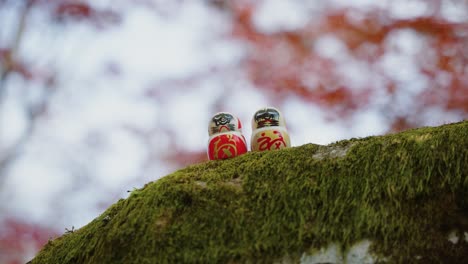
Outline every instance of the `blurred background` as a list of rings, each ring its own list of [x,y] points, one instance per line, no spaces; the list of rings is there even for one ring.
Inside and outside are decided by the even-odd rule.
[[[256,110],[267,105],[279,108],[284,114],[293,146],[309,143],[326,144],[343,139],[390,133],[421,126],[435,126],[468,118],[468,0],[462,0],[352,0],[288,0],[126,0],[0,0],[0,263],[23,263],[32,258],[49,239],[85,225],[130,191],[187,165],[206,161],[207,125],[212,115],[219,111],[230,111],[244,122],[244,132],[248,141],[251,133],[250,120]]]

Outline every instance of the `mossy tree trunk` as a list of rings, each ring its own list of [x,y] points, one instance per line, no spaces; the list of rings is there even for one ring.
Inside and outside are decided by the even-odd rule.
[[[341,141],[327,146],[310,144],[277,151],[249,153],[226,161],[211,161],[187,167],[132,192],[129,198],[119,201],[86,226],[49,242],[31,263],[213,263],[303,262],[316,263],[313,259],[318,249],[336,245],[339,252],[346,252],[358,241],[370,241],[369,262],[388,261],[392,263],[451,263],[468,261],[468,121],[439,127],[415,129],[397,134]]]

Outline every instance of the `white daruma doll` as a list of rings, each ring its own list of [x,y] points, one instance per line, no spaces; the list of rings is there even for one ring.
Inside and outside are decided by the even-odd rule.
[[[252,121],[252,128],[251,147],[252,151],[263,151],[279,149],[285,148],[291,146],[288,132],[287,131],[284,119],[281,113],[278,109],[271,107],[267,107],[257,111],[254,115]]]
[[[241,130],[242,126],[240,120],[229,113],[225,112],[221,112],[214,115],[210,121],[208,129],[209,135],[208,148],[207,152],[209,160],[215,160],[231,158],[243,154],[247,152],[247,147],[246,142]]]

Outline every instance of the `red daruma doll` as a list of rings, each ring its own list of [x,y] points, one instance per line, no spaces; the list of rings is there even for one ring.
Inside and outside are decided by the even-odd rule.
[[[208,159],[213,160],[226,159],[241,155],[247,152],[246,142],[241,130],[242,126],[240,120],[229,113],[225,112],[221,112],[214,115],[209,124],[208,130],[209,134],[208,149]]]
[[[267,107],[257,111],[254,115],[252,121],[252,128],[251,147],[252,151],[263,151],[279,149],[285,148],[291,146],[288,132],[287,131],[284,119],[280,111],[275,108],[271,107]]]

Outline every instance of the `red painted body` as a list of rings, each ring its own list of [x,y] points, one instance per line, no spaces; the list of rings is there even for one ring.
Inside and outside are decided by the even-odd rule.
[[[247,152],[247,147],[245,139],[243,135],[239,133],[235,132],[227,133],[218,134],[210,138],[208,145],[208,159],[213,160],[226,159],[241,155]]]

